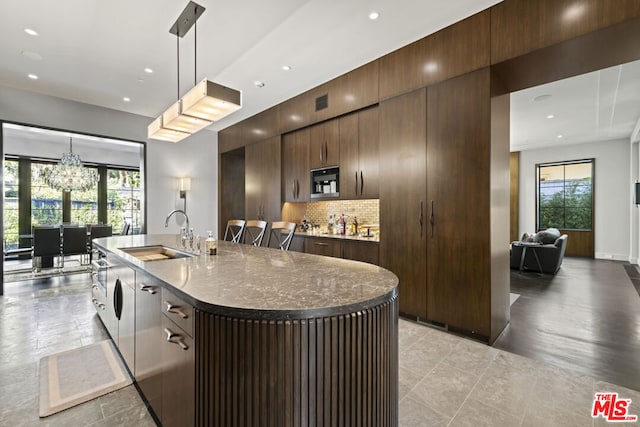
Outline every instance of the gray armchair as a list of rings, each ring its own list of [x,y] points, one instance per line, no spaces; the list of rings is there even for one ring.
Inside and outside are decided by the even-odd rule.
[[[564,234],[559,237],[551,244],[539,244],[523,242],[513,242],[511,251],[510,264],[512,269],[524,269],[537,271],[548,274],[556,274],[562,263],[567,243],[568,236]]]

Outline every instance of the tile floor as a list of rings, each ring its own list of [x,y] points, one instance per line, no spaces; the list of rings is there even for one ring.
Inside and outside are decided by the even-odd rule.
[[[399,335],[400,355],[399,381],[401,426],[606,426],[602,417],[594,420],[589,416],[595,391],[617,391],[622,397],[632,399],[630,413],[640,415],[640,393],[566,370],[509,353],[463,338],[401,319]],[[106,335],[90,301],[89,277],[85,274],[36,281],[5,284],[5,295],[0,300],[0,426],[30,426],[34,425],[63,426],[136,426],[155,425],[134,387],[130,386],[118,391],[43,419],[38,419],[38,361],[44,355],[65,350],[105,339]]]

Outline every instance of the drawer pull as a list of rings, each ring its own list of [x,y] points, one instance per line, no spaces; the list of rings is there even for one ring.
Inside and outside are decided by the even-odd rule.
[[[182,308],[178,305],[174,305],[171,303],[167,301],[165,301],[166,307],[166,312],[179,315],[182,319],[187,319],[189,316],[181,310],[179,309]]]
[[[98,303],[97,306],[99,309],[104,310],[105,308],[105,304],[103,303]]]
[[[330,246],[326,243],[323,243],[315,242],[314,244],[318,246]]]
[[[155,287],[143,284],[140,284],[140,291],[147,292],[152,295],[157,293],[156,292]]]
[[[181,335],[177,333],[175,333],[168,328],[164,328],[164,332],[166,333],[166,340],[167,342],[179,345],[183,350],[188,350],[188,345],[184,343],[183,339]]]

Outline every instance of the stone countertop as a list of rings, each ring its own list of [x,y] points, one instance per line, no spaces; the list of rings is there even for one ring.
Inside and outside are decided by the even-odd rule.
[[[178,248],[176,235],[133,235],[95,239],[94,244],[117,256],[127,264],[156,278],[198,309],[217,314],[256,319],[298,319],[351,313],[375,306],[396,296],[398,291],[398,278],[390,271],[367,263],[240,244],[218,241],[218,254],[214,256],[204,255],[158,261],[144,262],[119,249],[156,245]]]
[[[379,243],[379,238],[371,236],[372,237],[365,237],[358,235],[352,235],[344,234],[346,235],[332,234],[326,234],[310,232],[300,231],[296,231],[295,234],[296,236],[309,237],[328,238],[342,240],[353,240],[367,242]]]

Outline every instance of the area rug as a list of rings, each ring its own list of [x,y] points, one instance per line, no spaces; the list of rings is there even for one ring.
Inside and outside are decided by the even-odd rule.
[[[518,294],[510,293],[510,306],[519,298],[520,294]]]
[[[44,357],[40,361],[40,402],[39,417],[45,417],[61,411],[124,387],[132,383],[131,379],[111,340],[106,340],[97,343]]]

